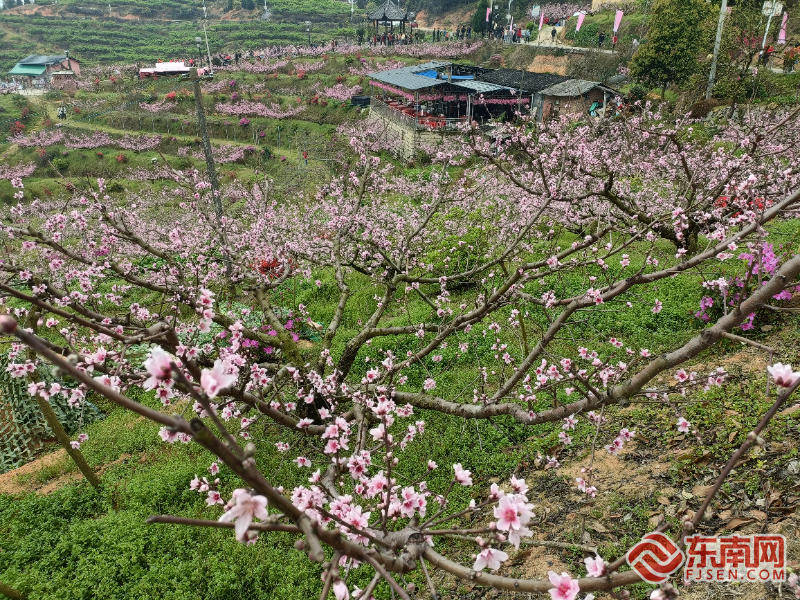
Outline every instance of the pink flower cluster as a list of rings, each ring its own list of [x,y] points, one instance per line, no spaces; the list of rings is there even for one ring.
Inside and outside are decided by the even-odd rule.
[[[12,165],[0,164],[0,180],[4,180],[21,179],[30,176],[37,168],[35,163],[26,163],[24,164]]]
[[[13,136],[9,139],[10,143],[18,145],[22,147],[44,147],[44,148],[58,144],[62,142],[64,138],[64,133],[56,128],[49,130],[42,130],[38,132],[27,135],[20,134]]]
[[[115,145],[123,149],[134,151],[148,151],[156,149],[162,143],[162,137],[159,135],[151,135],[153,136],[144,135],[138,136],[126,135],[115,140],[114,139]]]
[[[163,99],[151,103],[141,102],[138,107],[145,111],[152,113],[168,112],[175,109],[178,106],[174,99],[163,98]]]
[[[64,144],[67,148],[74,149],[92,149],[107,146],[114,146],[114,141],[109,134],[101,131],[96,131],[91,133],[82,135],[76,134],[68,135]]]
[[[217,103],[215,106],[215,111],[222,114],[239,116],[246,115],[252,115],[276,119],[289,118],[296,116],[304,111],[305,107],[301,105],[294,108],[283,109],[279,105],[273,104],[268,106],[262,103],[247,101],[241,101],[233,104],[223,103]]]
[[[322,90],[322,95],[339,101],[346,102],[350,100],[353,96],[362,93],[362,88],[359,84],[351,87],[346,86],[340,83]]]

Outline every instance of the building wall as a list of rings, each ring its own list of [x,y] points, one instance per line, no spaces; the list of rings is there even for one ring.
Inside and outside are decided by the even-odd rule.
[[[598,101],[602,103],[604,95],[603,90],[598,88],[589,91],[586,95],[577,97],[565,97],[543,96],[542,111],[542,118],[545,120],[553,117],[557,106],[558,116],[579,116],[588,114],[589,108],[593,102]]]
[[[70,59],[63,61],[60,63],[47,67],[46,73],[49,74],[53,72],[65,70],[71,70],[77,75],[75,76],[80,76],[80,64],[74,59],[70,58]]]
[[[438,145],[447,133],[413,129],[398,122],[375,113],[371,112],[369,118],[370,123],[377,123],[380,128],[384,129],[387,137],[394,142],[394,154],[405,159],[411,159],[419,149]]]

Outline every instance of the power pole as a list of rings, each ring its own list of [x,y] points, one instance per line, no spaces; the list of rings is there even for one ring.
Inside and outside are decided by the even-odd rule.
[[[209,72],[213,74],[214,70],[213,69],[212,57],[211,59],[210,49],[207,32],[206,28],[205,21],[203,21],[203,30],[205,38],[205,42],[207,51],[209,68]]]
[[[705,96],[706,100],[710,99],[714,84],[716,73],[719,52],[720,48],[724,22],[727,11],[727,0],[722,0],[720,10],[717,27],[711,67]]]
[[[197,69],[193,68],[190,75],[192,79],[195,99],[198,123],[200,129],[208,174],[213,198],[215,212],[218,219],[221,219],[223,214],[221,200],[219,193],[219,183],[214,161],[212,148],[208,134],[207,125],[202,100],[202,93],[200,83],[200,78],[197,73]]]

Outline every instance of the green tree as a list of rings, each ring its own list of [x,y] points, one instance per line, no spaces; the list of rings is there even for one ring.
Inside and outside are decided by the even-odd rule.
[[[660,87],[663,96],[668,84],[682,85],[699,69],[698,57],[706,55],[710,49],[710,36],[714,29],[711,25],[713,8],[703,0],[656,0],[653,6],[650,24],[645,41],[633,57],[630,67],[632,77],[651,87]]]
[[[225,12],[231,11],[233,8],[233,0],[227,0],[226,6],[225,8]]]
[[[471,21],[471,25],[473,32],[483,34],[486,29],[486,15],[489,4],[487,0],[480,0],[476,9],[476,11],[472,17]]]
[[[248,10],[252,10],[256,7],[253,0],[241,0],[241,5],[243,9]]]

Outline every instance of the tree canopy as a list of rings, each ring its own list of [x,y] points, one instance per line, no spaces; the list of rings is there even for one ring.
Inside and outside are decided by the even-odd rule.
[[[653,7],[652,16],[646,39],[635,55],[631,64],[631,73],[634,78],[648,85],[664,89],[670,84],[683,84],[698,70],[698,55],[705,52],[710,41],[708,33],[714,29],[707,26],[714,13],[711,6],[700,0],[656,0]]]

